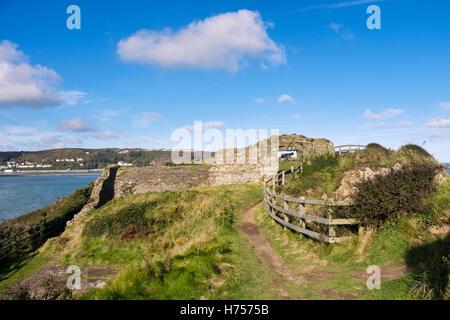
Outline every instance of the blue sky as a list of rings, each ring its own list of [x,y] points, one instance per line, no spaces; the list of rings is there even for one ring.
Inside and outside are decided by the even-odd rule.
[[[393,149],[410,142],[422,145],[441,161],[450,161],[450,3],[444,0],[426,1],[389,0],[381,1],[348,0],[334,1],[91,1],[43,1],[1,0],[0,5],[0,150],[34,150],[61,147],[135,147],[152,148],[171,147],[170,136],[174,129],[191,125],[196,119],[220,129],[278,128],[281,133],[294,133],[331,139],[335,144],[377,142]],[[77,4],[81,10],[81,30],[69,30],[66,26],[67,6]],[[381,10],[381,30],[369,30],[366,26],[367,6],[377,4]]]

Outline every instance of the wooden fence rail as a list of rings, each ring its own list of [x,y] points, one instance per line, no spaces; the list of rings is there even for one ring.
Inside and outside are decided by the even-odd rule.
[[[359,151],[365,149],[366,146],[364,145],[354,145],[348,144],[350,145],[343,145],[335,146],[335,153],[336,155],[340,155],[354,152]]]
[[[54,234],[58,233],[58,229],[61,229],[63,224],[61,222],[53,223],[43,222],[43,223],[35,225],[27,229],[17,233],[5,239],[0,240],[0,261],[4,260],[12,254],[31,247],[36,244],[40,244]]]
[[[292,198],[276,194],[276,185],[286,185],[286,178],[290,175],[301,174],[302,168],[301,166],[295,168],[291,166],[291,169],[282,171],[263,183],[264,197],[264,206],[266,211],[271,218],[277,222],[288,228],[311,237],[315,239],[329,243],[337,243],[342,241],[349,237],[337,237],[335,227],[339,226],[358,225],[359,223],[357,219],[332,219],[335,208],[341,206],[349,206],[351,203],[344,201],[335,201],[334,199],[320,200],[307,199],[304,197]],[[327,218],[306,213],[306,205],[314,205],[323,206],[327,211]],[[323,225],[328,229],[327,233],[317,232],[307,228],[311,223],[315,223]],[[296,221],[299,225],[292,223]],[[281,202],[282,206],[276,203]]]

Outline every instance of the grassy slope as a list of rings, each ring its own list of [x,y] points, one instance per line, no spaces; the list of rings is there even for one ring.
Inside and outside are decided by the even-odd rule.
[[[114,281],[101,290],[94,290],[80,297],[86,299],[270,299],[277,299],[277,294],[270,279],[273,272],[260,264],[251,247],[239,232],[232,227],[239,222],[239,212],[249,205],[259,202],[262,196],[260,186],[256,185],[235,185],[237,186],[205,187],[184,191],[142,194],[116,199],[99,209],[92,211],[70,227],[59,237],[50,239],[37,255],[33,257],[15,272],[4,275],[9,279],[0,283],[0,291],[34,272],[40,267],[48,263],[74,264],[82,267],[116,267],[122,271]],[[137,225],[136,219],[128,220],[127,211],[144,209],[145,215],[139,215],[147,221],[147,229],[141,227],[133,239],[122,240],[127,228],[120,227],[130,222]]]
[[[427,213],[420,215],[408,214],[397,218],[385,224],[364,240],[362,236],[354,235],[349,241],[334,245],[328,245],[314,241],[297,233],[282,229],[280,225],[274,223],[261,207],[256,213],[256,219],[259,223],[264,233],[270,240],[274,248],[282,257],[287,266],[301,273],[308,269],[325,276],[317,281],[307,281],[304,286],[316,292],[324,288],[344,294],[350,294],[359,299],[414,299],[433,298],[449,298],[448,288],[445,294],[445,284],[448,279],[448,274],[443,274],[441,279],[435,279],[439,271],[435,267],[442,264],[449,252],[449,238],[446,233],[438,234],[431,234],[430,228],[438,226],[448,226],[450,222],[450,180],[447,176],[446,182],[439,186],[436,192],[426,201],[429,209]],[[367,290],[365,282],[367,278],[366,268],[371,265],[377,265],[381,267],[382,279],[381,290]],[[404,276],[404,268],[413,274]],[[394,280],[384,281],[383,279],[399,278]],[[439,288],[444,281],[444,287]]]

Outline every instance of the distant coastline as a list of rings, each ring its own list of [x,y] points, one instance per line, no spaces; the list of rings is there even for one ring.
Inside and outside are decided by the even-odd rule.
[[[3,177],[26,176],[98,176],[103,173],[103,169],[89,169],[87,170],[19,170],[11,172],[0,171],[0,177],[5,176]]]

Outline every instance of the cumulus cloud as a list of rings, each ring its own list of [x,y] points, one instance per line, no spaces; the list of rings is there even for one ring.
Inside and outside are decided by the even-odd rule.
[[[355,38],[354,34],[350,28],[345,26],[342,24],[337,24],[333,22],[333,23],[330,24],[329,27],[330,28],[335,31],[335,32],[341,39],[346,40],[351,40]]]
[[[155,112],[149,113],[151,112],[143,112],[145,113],[136,114],[132,116],[131,116],[133,120],[133,125],[136,127],[147,127],[153,122],[161,118],[161,114]]]
[[[78,118],[73,118],[73,119],[66,121],[60,121],[58,125],[60,130],[65,131],[79,132],[83,132],[94,131],[95,129],[94,125],[89,125],[85,123],[82,119]]]
[[[363,115],[364,118],[370,120],[385,120],[399,115],[405,112],[403,109],[388,109],[384,110],[380,113],[375,113],[370,110],[371,109],[366,109]]]
[[[443,102],[438,104],[441,108],[446,109],[450,109],[450,102]]]
[[[295,103],[295,101],[290,95],[284,94],[280,96],[277,100],[279,103],[288,102]]]
[[[430,119],[426,124],[425,126],[427,127],[434,128],[450,128],[450,119]]]
[[[200,21],[195,21],[175,32],[168,28],[161,31],[147,30],[141,30],[130,36],[119,41],[117,51],[122,60],[172,68],[193,68],[211,70],[227,70],[233,72],[237,71],[249,58],[265,61],[273,65],[279,65],[286,62],[284,47],[274,42],[267,34],[267,30],[271,25],[263,22],[258,11],[240,10],[236,12],[230,12],[210,17]]]
[[[31,65],[23,52],[18,49],[18,45],[7,40],[0,41],[0,107],[25,106],[37,109],[44,107],[75,103],[82,93],[78,91],[65,91],[59,92],[57,89],[58,84],[62,81],[61,77],[53,70],[44,66],[38,65]]]

